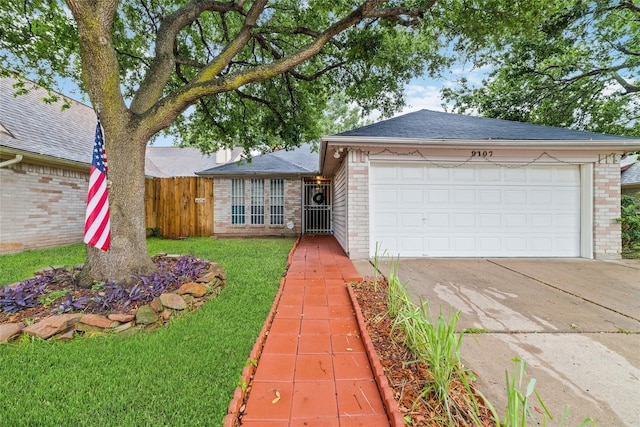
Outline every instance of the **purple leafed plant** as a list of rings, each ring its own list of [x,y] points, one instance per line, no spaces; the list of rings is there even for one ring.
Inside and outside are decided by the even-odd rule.
[[[63,270],[59,269],[50,269],[50,270],[23,281],[16,285],[15,287],[5,286],[0,291],[0,309],[6,313],[15,313],[25,309],[40,305],[39,299],[47,286],[54,281]]]
[[[133,277],[134,285],[117,284],[113,283],[102,285],[104,295],[93,298],[96,309],[101,312],[119,308],[123,309],[135,302],[145,304],[164,293],[171,285],[180,286],[184,280],[195,280],[208,267],[208,263],[193,256],[183,256],[172,262],[159,264],[159,270],[146,275],[138,275]]]
[[[86,305],[89,301],[89,297],[82,297],[74,300],[71,293],[67,293],[63,302],[59,305],[58,310],[58,314],[67,313],[73,311],[79,311],[84,309]]]

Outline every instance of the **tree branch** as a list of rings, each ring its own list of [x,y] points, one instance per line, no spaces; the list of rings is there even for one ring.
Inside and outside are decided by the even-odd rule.
[[[212,79],[217,76],[219,72],[223,70],[248,42],[251,38],[251,34],[253,30],[257,25],[257,21],[267,4],[267,0],[259,0],[254,3],[249,11],[246,15],[244,24],[240,31],[233,41],[231,41],[215,59],[209,62],[209,65],[198,74],[194,80],[195,84]]]
[[[637,86],[630,83],[621,76],[616,72],[614,72],[613,75],[614,79],[626,90],[625,95],[633,93],[640,92],[640,86]]]
[[[250,100],[254,102],[259,103],[264,105],[271,110],[273,114],[277,117],[281,124],[284,126],[286,123],[284,119],[280,113],[271,103],[264,99],[247,94],[238,89],[234,91],[242,98]]]
[[[223,13],[233,11],[244,14],[244,11],[240,5],[234,2],[223,2],[208,0],[192,0],[191,2],[179,8],[175,12],[164,18],[157,33],[155,45],[155,58],[131,103],[131,110],[135,113],[140,114],[146,111],[154,105],[162,95],[165,86],[173,71],[175,62],[173,54],[176,36],[181,30],[195,21],[203,12],[208,11]]]
[[[234,91],[247,84],[266,80],[288,71],[317,54],[337,35],[351,28],[368,19],[389,18],[395,13],[417,16],[424,13],[434,4],[435,0],[430,1],[427,6],[417,9],[391,8],[379,10],[375,8],[386,1],[382,0],[367,0],[349,14],[331,25],[305,46],[290,54],[267,64],[256,66],[250,69],[244,69],[222,76],[216,76],[213,70],[222,70],[218,57],[189,84],[180,90],[168,96],[144,113],[142,119],[152,121],[148,128],[152,133],[168,126],[175,117],[203,96],[213,95],[229,91]],[[245,35],[239,35],[223,54],[225,67],[233,59],[225,57],[236,50],[238,42],[244,42]],[[244,28],[252,27],[253,13],[264,6],[265,0],[255,4],[247,16]]]

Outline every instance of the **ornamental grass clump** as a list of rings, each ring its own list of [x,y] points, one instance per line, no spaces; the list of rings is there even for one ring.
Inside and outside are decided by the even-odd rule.
[[[404,285],[398,279],[396,267],[392,267],[389,275],[388,298],[389,314],[392,318],[392,332],[401,332],[404,337],[406,346],[412,351],[418,362],[427,364],[433,379],[425,384],[422,398],[432,393],[444,405],[448,421],[452,426],[454,422],[452,411],[453,402],[449,399],[451,384],[455,379],[464,377],[460,356],[460,349],[462,341],[462,334],[456,333],[455,329],[460,316],[460,312],[446,318],[441,313],[434,325],[431,321],[430,305],[426,302],[417,305],[412,302]]]

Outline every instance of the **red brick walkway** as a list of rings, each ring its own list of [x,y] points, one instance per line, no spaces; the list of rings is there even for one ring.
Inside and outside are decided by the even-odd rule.
[[[368,360],[345,283],[362,279],[333,236],[304,236],[293,254],[291,265],[286,276],[280,300],[256,370],[242,420],[242,426],[260,427],[350,427],[355,426],[386,427],[390,424]]]

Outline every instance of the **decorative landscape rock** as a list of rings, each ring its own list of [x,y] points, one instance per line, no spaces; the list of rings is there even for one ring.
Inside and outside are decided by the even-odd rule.
[[[160,300],[163,306],[169,308],[177,310],[183,310],[187,308],[187,304],[183,298],[179,295],[172,293],[165,293],[160,296]]]
[[[209,268],[202,273],[196,280],[184,284],[174,292],[167,292],[152,300],[149,304],[138,307],[133,306],[129,307],[130,313],[93,314],[89,313],[70,313],[49,316],[34,324],[23,328],[23,324],[14,322],[0,323],[0,343],[10,342],[24,333],[46,339],[67,340],[72,339],[76,336],[90,336],[105,335],[109,333],[132,333],[140,330],[157,328],[176,315],[200,308],[209,299],[217,296],[223,288],[226,275],[224,269],[215,263],[210,263]],[[105,296],[103,291],[101,297]]]
[[[178,289],[177,294],[182,295],[188,294],[197,297],[201,297],[205,295],[207,291],[207,287],[199,283],[189,282],[184,284]]]
[[[117,333],[121,333],[131,329],[135,324],[135,322],[133,321],[129,321],[129,322],[121,324],[113,329],[113,332]]]
[[[122,323],[127,323],[132,321],[136,318],[134,314],[130,314],[112,313],[114,314],[110,314],[106,317],[110,320],[115,321]]]
[[[8,323],[4,324],[0,324],[0,343],[6,343],[16,336],[22,332],[22,327],[15,323]]]
[[[117,326],[117,322],[115,322],[102,315],[92,314],[84,314],[80,320],[80,323],[105,329],[106,328],[111,328]]]
[[[149,305],[144,305],[138,308],[136,315],[136,323],[146,325],[152,324],[158,321],[159,318],[155,310]]]
[[[163,306],[160,300],[160,298],[155,298],[150,302],[149,306],[157,313],[161,312],[163,310]]]
[[[26,327],[23,331],[32,336],[36,336],[43,339],[47,339],[61,332],[65,332],[76,324],[82,316],[82,314],[63,314],[46,318],[32,325]]]

